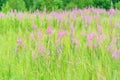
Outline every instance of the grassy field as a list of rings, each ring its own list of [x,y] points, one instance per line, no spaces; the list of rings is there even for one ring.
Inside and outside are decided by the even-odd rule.
[[[70,11],[50,12],[51,13],[41,12],[37,11],[33,13],[27,12],[23,13],[17,12],[12,12],[5,14],[1,12],[0,15],[0,80],[120,80],[120,11],[110,9],[110,11],[106,11],[102,9],[88,8],[90,9],[85,9],[81,10],[79,9],[75,9]]]

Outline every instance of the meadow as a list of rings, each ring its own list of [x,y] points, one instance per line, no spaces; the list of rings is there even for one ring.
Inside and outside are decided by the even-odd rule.
[[[0,80],[120,80],[120,11],[112,9],[108,11],[101,9],[89,8],[87,9],[75,9],[67,11],[61,11],[55,12],[53,11],[49,13],[45,12],[47,11],[41,12],[37,11],[33,13],[31,12],[20,12],[12,11],[7,14],[0,12]]]

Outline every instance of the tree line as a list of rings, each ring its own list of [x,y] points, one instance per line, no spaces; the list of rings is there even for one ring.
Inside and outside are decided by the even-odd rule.
[[[111,6],[114,8],[120,9],[120,0],[0,0],[0,10],[4,12],[6,12],[16,9],[18,11],[33,11],[38,10],[43,11],[45,8],[47,11],[58,10],[65,10],[63,9],[67,10],[72,9],[77,7],[78,8],[94,7],[97,8],[103,8],[107,10],[110,9]]]

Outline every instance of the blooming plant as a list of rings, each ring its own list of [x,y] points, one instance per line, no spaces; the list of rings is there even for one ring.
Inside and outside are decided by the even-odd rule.
[[[120,80],[120,23],[120,11],[112,9],[108,11],[98,8],[99,9],[93,8],[88,8],[86,9],[74,9],[69,11],[65,11],[67,10],[55,12],[53,11],[48,13],[46,12],[38,12],[40,11],[32,12],[12,12],[5,14],[0,11],[0,80]]]

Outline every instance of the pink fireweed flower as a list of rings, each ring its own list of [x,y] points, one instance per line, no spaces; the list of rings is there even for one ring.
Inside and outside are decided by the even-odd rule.
[[[115,50],[113,45],[109,45],[108,48],[108,52],[113,52]]]
[[[37,57],[38,56],[34,53],[33,52],[32,56],[35,60]]]
[[[118,51],[114,51],[112,54],[112,57],[116,59],[118,58],[120,54],[120,50],[116,50]]]
[[[58,33],[58,37],[60,38],[67,34],[68,32],[65,30],[60,30]]]
[[[49,33],[50,35],[53,34],[53,30],[51,26],[48,26],[46,31],[48,35]]]
[[[45,47],[41,45],[39,47],[39,53],[42,54],[45,52]]]
[[[37,34],[37,38],[38,37],[42,38],[43,35],[41,30],[38,30]]]
[[[100,19],[100,14],[97,12],[96,16],[95,14],[94,17],[96,20],[99,19]]]
[[[102,29],[102,25],[98,24],[100,25],[97,25],[97,29],[101,31]]]
[[[86,22],[89,23],[92,21],[92,17],[90,16],[86,16],[88,17],[85,17]]]
[[[33,29],[36,29],[37,27],[34,23],[32,26]]]
[[[56,13],[55,15],[57,20],[62,21],[64,20],[64,17],[62,13]]]
[[[95,35],[93,33],[89,33],[87,36],[87,40],[89,41],[92,40]]]
[[[5,15],[6,14],[0,13],[0,18],[3,18]]]
[[[23,14],[20,13],[16,16],[18,16],[18,20],[21,21],[22,21],[23,17]]]
[[[18,37],[17,43],[20,47],[22,44],[22,40],[19,38]]]
[[[112,7],[109,11],[110,15],[114,14],[115,12],[115,11]]]
[[[98,35],[96,36],[97,40],[99,40],[101,43],[105,37],[105,35],[103,34]]]

